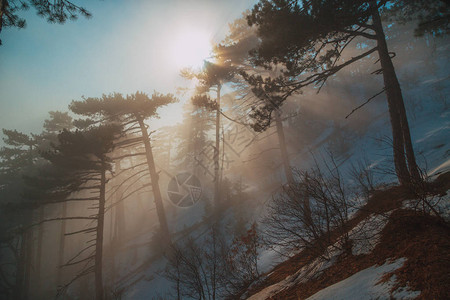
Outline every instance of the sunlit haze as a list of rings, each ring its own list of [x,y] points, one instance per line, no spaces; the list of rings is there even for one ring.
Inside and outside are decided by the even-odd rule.
[[[204,60],[210,56],[212,41],[212,34],[207,32],[205,28],[197,28],[187,26],[189,27],[182,27],[178,28],[178,31],[174,36],[168,37],[171,41],[171,46],[168,52],[169,55],[168,60],[169,61],[179,68],[188,67],[195,67],[197,68],[201,66]]]
[[[151,94],[155,91],[176,94],[179,87],[188,89],[184,95],[177,95],[181,103],[172,105],[160,112],[161,119],[156,121],[157,126],[169,124],[180,119],[181,107],[194,87],[193,83],[185,80],[179,76],[181,68],[201,65],[203,60],[208,57],[212,43],[217,43],[223,39],[227,32],[229,23],[238,17],[256,1],[208,1],[204,0],[186,1],[135,1],[123,3],[116,1],[78,1],[92,13],[92,18],[88,19],[81,17],[75,22],[68,21],[65,25],[49,24],[43,19],[36,16],[33,9],[20,14],[28,19],[26,29],[3,28],[1,35],[3,44],[0,48],[0,128],[14,128],[28,133],[41,131],[43,121],[51,110],[67,111],[67,105],[73,100],[79,100],[82,96],[95,97],[114,92],[129,94],[139,91]]]
[[[133,300],[318,299],[448,299],[450,259],[450,96],[450,1],[400,0],[381,1],[201,0],[0,0],[0,229],[0,300],[82,299],[87,300]]]

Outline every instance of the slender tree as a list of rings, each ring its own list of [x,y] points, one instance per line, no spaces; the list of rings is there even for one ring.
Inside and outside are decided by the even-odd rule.
[[[273,91],[263,90],[258,87],[254,87],[247,82],[247,72],[274,76],[275,72],[261,68],[255,68],[250,61],[249,51],[258,45],[258,41],[255,28],[248,26],[245,12],[243,17],[236,20],[230,25],[230,32],[221,44],[217,45],[214,49],[214,53],[220,61],[227,61],[238,71],[236,75],[241,74],[245,76],[234,76],[233,85],[245,95],[241,98],[252,96],[251,107],[261,106],[275,106],[274,115],[266,115],[265,119],[268,124],[264,126],[257,122],[253,123],[252,126],[255,131],[261,131],[269,126],[273,119],[275,122],[277,135],[279,143],[283,169],[288,183],[293,183],[294,181],[288,155],[283,124],[283,119],[281,111],[276,103],[278,95]]]
[[[28,297],[33,260],[32,259],[35,253],[33,245],[33,232],[29,229],[25,229],[33,219],[33,214],[36,207],[33,203],[22,194],[25,184],[23,178],[24,174],[29,174],[34,172],[38,154],[36,136],[22,133],[15,130],[2,129],[5,136],[3,140],[6,145],[0,149],[0,202],[2,207],[0,210],[2,222],[1,223],[1,231],[6,234],[1,241],[6,243],[13,253],[13,263],[15,266],[15,271],[13,275],[14,281],[10,284],[10,288],[15,299],[23,299]],[[0,273],[4,273],[1,269]]]
[[[49,118],[45,120],[43,126],[44,130],[40,136],[40,141],[39,150],[44,151],[50,149],[52,144],[58,144],[58,134],[66,130],[70,131],[74,127],[72,118],[67,112],[53,111],[49,111]],[[59,235],[58,265],[57,274],[57,284],[59,287],[63,282],[62,269],[61,267],[64,263],[65,245],[65,237],[67,224],[66,216],[67,218],[67,202],[63,202],[61,205],[61,223]]]
[[[72,201],[94,201],[98,212],[93,216],[73,216],[42,220],[38,223],[53,221],[63,221],[71,219],[96,221],[96,226],[73,233],[90,233],[95,232],[95,243],[87,246],[62,266],[85,264],[80,273],[67,284],[63,286],[63,290],[69,286],[72,282],[81,277],[93,272],[95,277],[95,299],[100,300],[104,298],[103,275],[102,269],[105,205],[106,199],[105,195],[107,179],[105,173],[111,169],[111,159],[107,156],[114,149],[114,141],[121,133],[121,127],[116,125],[104,125],[90,128],[84,131],[70,132],[64,129],[58,136],[58,144],[52,146],[53,150],[49,150],[41,154],[51,163],[42,166],[39,176],[26,178],[29,187],[26,191],[27,198],[41,200],[45,199],[49,203],[56,203]],[[74,197],[73,192],[91,191],[88,196]],[[83,258],[87,250],[94,248],[92,252]]]
[[[118,93],[109,95],[105,95],[100,98],[88,98],[81,101],[73,101],[69,107],[75,113],[92,118],[89,122],[115,122],[122,125],[127,128],[128,132],[134,133],[139,132],[140,136],[131,140],[132,143],[139,142],[144,143],[146,161],[150,177],[153,194],[158,218],[161,231],[166,243],[170,245],[170,233],[167,221],[159,185],[159,176],[155,164],[148,127],[145,123],[146,119],[152,117],[158,117],[157,109],[170,103],[173,103],[176,99],[170,94],[166,95],[155,93],[150,97],[144,93],[138,92],[136,94],[130,95],[125,97]]]
[[[175,128],[176,136],[176,144],[177,146],[175,154],[172,156],[177,166],[186,169],[191,170],[192,174],[199,175],[199,169],[195,166],[202,166],[206,169],[206,163],[205,158],[201,153],[208,145],[209,140],[208,133],[211,130],[213,122],[213,118],[211,110],[201,106],[192,105],[191,103],[186,103],[183,107],[183,115],[182,122]]]
[[[206,107],[216,112],[215,121],[215,132],[214,163],[214,201],[217,206],[220,202],[220,128],[221,124],[220,120],[221,112],[221,103],[220,99],[222,86],[227,82],[231,80],[234,74],[234,68],[225,63],[214,63],[206,61],[205,60],[203,68],[200,72],[194,72],[186,70],[182,72],[182,76],[189,79],[195,78],[199,81],[198,94],[192,98],[195,105]],[[216,94],[215,100],[211,100],[208,94],[211,90],[215,90]]]

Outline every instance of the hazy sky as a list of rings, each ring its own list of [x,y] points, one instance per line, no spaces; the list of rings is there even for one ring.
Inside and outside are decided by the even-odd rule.
[[[155,90],[161,92],[174,92],[177,86],[187,86],[187,82],[179,77],[180,60],[175,63],[173,54],[183,50],[173,40],[182,38],[187,32],[198,31],[209,36],[212,41],[219,42],[228,30],[227,24],[240,17],[243,11],[251,7],[255,0],[169,0],[165,1],[147,0],[105,0],[73,1],[79,3],[90,11],[94,16],[90,19],[80,18],[74,22],[70,21],[63,25],[48,24],[45,19],[37,17],[34,8],[20,14],[27,19],[27,28],[19,29],[5,28],[0,35],[3,44],[0,48],[0,128],[17,129],[26,132],[41,132],[43,120],[47,117],[50,110],[65,110],[72,99],[79,100],[82,96],[93,97],[112,92],[133,93],[140,90],[151,94]],[[162,116],[166,122],[176,122],[180,115],[180,105],[165,110]]]

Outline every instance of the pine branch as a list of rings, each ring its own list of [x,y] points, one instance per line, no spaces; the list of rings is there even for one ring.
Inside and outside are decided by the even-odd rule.
[[[378,47],[371,48],[372,49],[352,58],[349,60],[339,65],[325,71],[313,74],[302,80],[292,83],[284,85],[286,87],[292,86],[293,88],[289,91],[283,95],[283,99],[285,99],[296,91],[304,87],[315,83],[320,82],[333,75],[342,69],[351,64],[365,57],[378,50]]]
[[[117,177],[121,175],[127,171],[134,169],[138,167],[144,166],[148,164],[147,163],[145,160],[145,162],[135,165],[132,166],[124,169],[121,169],[119,173],[115,174],[114,177]]]
[[[135,190],[129,193],[129,194],[112,204],[106,209],[105,208],[105,212],[107,211],[121,202],[132,196],[134,194],[146,188],[152,184],[146,184]]]
[[[24,227],[24,230],[27,230],[33,227],[40,225],[44,223],[55,221],[72,220],[97,220],[97,218],[95,217],[64,217],[62,218],[58,218],[46,219],[36,223],[30,225],[26,227]]]
[[[382,90],[366,100],[365,102],[352,110],[345,118],[346,119],[353,114],[353,113],[367,104],[376,97],[381,94],[387,89],[385,88],[382,89]]]
[[[75,264],[85,261],[87,259],[74,263],[72,262],[84,252],[89,249],[97,245],[94,244],[92,245],[90,245],[81,250],[74,256],[68,261],[67,260],[66,264],[60,266],[61,269],[62,267],[72,265],[72,263]],[[92,256],[93,252],[94,254],[95,252],[96,251],[92,252],[90,256]]]
[[[89,228],[77,231],[66,233],[63,235],[67,236],[76,234],[80,233],[91,232],[96,230],[98,228],[96,227],[93,227]]]
[[[93,272],[94,272],[95,265],[94,265],[82,271],[78,274],[69,282],[63,286],[60,287],[57,294],[60,296],[65,292],[70,285],[78,279]]]
[[[140,156],[145,156],[146,154],[146,152],[141,152],[139,153],[125,154],[123,155],[111,158],[113,160],[118,160],[129,157]]]
[[[144,169],[140,171],[139,171],[132,175],[128,177],[117,186],[116,186],[114,191],[108,197],[106,200],[107,201],[109,201],[112,196],[116,193],[118,189],[122,186],[128,181],[134,177],[142,173],[147,173],[143,175],[145,176],[148,175],[148,169]],[[130,185],[130,186],[137,182],[137,181],[142,178],[144,176],[142,176],[138,178],[139,179],[135,181],[131,184]]]

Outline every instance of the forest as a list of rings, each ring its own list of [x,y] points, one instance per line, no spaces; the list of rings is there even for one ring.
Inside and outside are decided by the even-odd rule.
[[[222,30],[209,40],[204,35],[211,23],[198,29],[188,24],[176,27],[182,34],[167,35],[170,50],[153,39],[145,50],[127,44],[125,24],[140,28],[139,38],[163,30],[133,20],[130,7],[151,14],[137,5],[145,5],[169,28],[168,8],[155,2],[68,1],[0,0],[0,91],[1,131],[0,154],[0,300],[54,299],[450,299],[450,197],[450,146],[449,25],[450,3],[445,0],[338,0],[247,0],[245,10],[229,2],[195,0],[184,4],[179,16],[191,14],[207,4],[214,8],[208,12]],[[170,78],[157,68],[146,69],[146,61],[136,58],[141,52],[177,74]],[[22,49],[19,35],[28,31],[34,34],[29,53]],[[72,67],[83,62],[76,53],[91,53],[91,66]],[[118,38],[100,53],[94,47],[116,34]],[[226,8],[235,14],[224,22],[218,14]],[[59,34],[75,38],[75,45],[58,41]],[[112,19],[121,26],[96,28]],[[20,96],[29,94],[36,97],[22,105]],[[64,57],[64,64],[50,63],[59,56]],[[181,5],[179,1],[167,1],[167,7]],[[43,56],[46,42],[53,51]],[[38,74],[34,83],[29,83],[30,74]],[[77,27],[93,34],[77,34]],[[54,107],[41,116],[42,107]],[[97,85],[92,78],[104,77]],[[139,78],[148,72],[150,80]],[[161,89],[154,82],[165,81]]]

